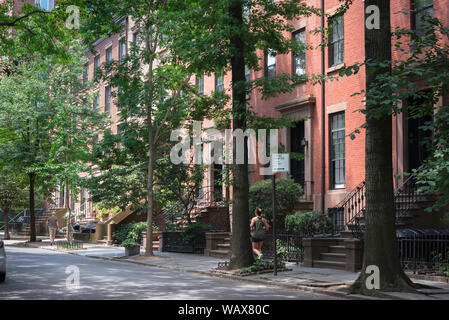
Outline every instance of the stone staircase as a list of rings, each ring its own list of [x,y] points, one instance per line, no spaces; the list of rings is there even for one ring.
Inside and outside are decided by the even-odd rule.
[[[221,232],[217,233],[213,233],[208,235],[209,237],[213,237],[215,239],[209,243],[213,243],[213,246],[209,248],[206,248],[204,253],[207,257],[208,256],[224,259],[229,259],[230,255],[231,243],[231,234],[228,232]]]
[[[344,243],[345,240],[350,238],[349,234],[346,234],[340,238],[334,238],[335,243],[327,247],[327,252],[321,252],[319,258],[313,260],[313,267],[320,268],[328,268],[342,270],[346,270],[346,251]]]
[[[229,258],[230,254],[231,244],[231,240],[229,237],[224,239],[225,242],[220,244],[217,244],[218,248],[219,249],[211,250],[210,253],[211,254],[210,256],[218,258],[225,258],[223,259]]]
[[[362,266],[362,259],[363,253],[362,242],[358,239],[352,237],[352,232],[346,231],[340,233],[340,237],[324,238],[309,238],[302,240],[305,248],[304,265],[306,267],[333,269],[343,270],[353,272],[359,271]]]

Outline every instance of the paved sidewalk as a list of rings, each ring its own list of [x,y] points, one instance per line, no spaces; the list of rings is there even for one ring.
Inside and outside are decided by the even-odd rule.
[[[188,272],[252,283],[256,283],[279,287],[308,291],[336,296],[343,298],[358,299],[373,299],[368,297],[356,295],[348,295],[345,290],[360,274],[340,270],[317,268],[309,268],[293,263],[287,263],[286,267],[292,271],[279,272],[277,276],[269,273],[247,276],[240,276],[217,270],[218,263],[226,260],[195,254],[188,254],[165,252],[154,252],[155,256],[150,258],[142,256],[124,257],[125,248],[84,243],[82,250],[68,250],[63,252],[75,255],[106,260],[111,260],[173,270],[181,272]],[[449,300],[449,284],[445,283],[413,279],[414,282],[432,287],[432,289],[421,289],[419,294],[395,292],[387,294],[389,299],[412,300]],[[50,246],[48,239],[38,243],[26,244],[29,246],[52,250],[56,250],[56,246]],[[24,241],[12,240],[7,240],[5,245],[23,245]],[[143,249],[140,254],[144,254]]]

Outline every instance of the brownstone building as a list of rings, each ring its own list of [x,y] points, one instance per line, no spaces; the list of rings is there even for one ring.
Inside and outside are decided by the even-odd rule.
[[[263,101],[260,92],[253,91],[248,97],[248,102],[259,115],[270,117],[286,116],[297,121],[295,127],[281,129],[280,141],[287,151],[304,153],[304,161],[291,160],[290,173],[281,175],[291,177],[303,186],[304,194],[300,197],[306,209],[325,210],[336,206],[365,180],[365,139],[363,130],[353,141],[347,136],[364,123],[364,115],[357,111],[363,108],[362,96],[351,96],[365,89],[365,71],[363,67],[358,74],[317,85],[306,82],[296,84],[293,92]],[[342,18],[331,17],[341,3],[337,0],[325,0],[323,10],[331,16],[325,22],[325,26],[333,25],[329,46],[322,53],[320,49],[309,50],[301,54],[277,54],[269,50],[267,54],[259,52],[261,71],[247,70],[247,76],[252,80],[264,76],[272,77],[284,73],[309,74],[321,74],[323,69],[327,76],[338,76],[338,71],[345,67],[364,61],[364,1],[356,0]],[[423,119],[411,120],[402,114],[393,119],[393,146],[392,155],[395,189],[404,181],[398,180],[397,176],[420,166],[428,151],[420,143],[426,135],[418,129]],[[449,6],[447,0],[391,0],[391,28],[401,27],[414,28],[419,25],[421,16],[425,13],[433,14],[447,24],[449,20]],[[110,59],[118,60],[128,53],[130,41],[139,42],[139,35],[134,32],[133,21],[125,17],[117,21],[123,25],[122,32],[111,37],[99,39],[94,43],[97,54],[86,53],[89,60],[84,77],[89,80],[94,77],[95,68]],[[204,212],[226,212],[221,198],[229,197],[232,191],[216,183],[220,165],[213,165],[205,171],[204,192],[198,192],[198,201]],[[312,32],[321,25],[321,19],[318,15],[289,21],[295,31],[284,36],[307,44],[316,49],[321,42],[321,36]],[[120,112],[115,101],[111,97],[112,88],[106,83],[100,83],[96,89],[98,93],[95,106],[108,113],[112,121],[112,132],[117,133],[120,125]],[[200,75],[190,80],[196,82],[202,92],[208,94],[215,90],[230,90],[230,74],[205,76]],[[75,211],[80,210],[86,213],[87,217],[92,217],[92,205],[88,200],[88,190],[84,190],[76,201]],[[250,184],[263,178],[257,170],[261,165],[250,165]],[[53,6],[53,0],[36,0],[41,6],[51,10]],[[309,5],[320,7],[320,0],[308,0]],[[211,127],[214,123],[210,120],[203,123],[203,129]],[[445,97],[438,105],[448,104],[449,98]],[[397,12],[402,10],[412,11],[408,16]],[[399,58],[398,53],[393,50],[393,58]],[[58,197],[62,206],[64,197]]]

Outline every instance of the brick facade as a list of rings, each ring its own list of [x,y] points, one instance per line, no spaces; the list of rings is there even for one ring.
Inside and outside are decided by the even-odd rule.
[[[308,118],[304,123],[304,180],[305,194],[302,200],[313,201],[314,209],[321,210],[321,194],[325,193],[325,208],[335,206],[349,192],[365,178],[365,147],[364,130],[352,141],[347,135],[360,127],[364,122],[364,116],[356,110],[363,108],[362,96],[350,96],[365,89],[365,70],[363,66],[359,73],[350,77],[345,77],[325,84],[325,122],[321,122],[322,103],[321,98],[321,85],[313,85],[309,83],[296,84],[294,91],[263,101],[260,93],[253,91],[249,98],[249,103],[259,115],[270,117],[278,117],[285,115],[293,119]],[[344,16],[344,63],[336,66],[331,66],[329,62],[329,48],[325,49],[325,69],[327,75],[338,76],[338,69],[364,60],[364,1],[355,1]],[[331,185],[330,148],[330,116],[344,111],[345,149],[345,157],[344,188],[335,188]],[[408,154],[406,121],[404,115],[399,115],[393,122],[393,144],[392,157],[396,187],[401,182],[396,179],[398,174],[408,170],[407,163]],[[127,45],[132,39],[132,20],[124,18],[123,23],[124,28],[121,34],[117,34],[109,38],[101,39],[96,42],[95,49],[100,57],[100,63],[105,62],[106,49],[112,47],[112,59],[119,59],[119,40],[126,39]],[[320,17],[313,16],[306,18],[290,21],[296,30],[306,29],[306,42],[316,49],[320,43],[322,37],[318,34],[314,36],[311,31],[320,27]],[[412,0],[391,0],[391,17],[392,27],[411,27],[413,15],[398,14],[399,10],[410,10]],[[306,51],[306,74],[317,74],[321,73],[321,50],[315,49]],[[291,53],[276,56],[276,74],[293,72],[293,58]],[[447,0],[434,0],[434,15],[446,23],[449,23],[449,8]],[[117,127],[120,122],[120,113],[113,101],[110,113],[113,133],[117,133]],[[280,141],[289,152],[292,147],[291,138],[291,129],[282,129]],[[215,75],[204,76],[204,93],[207,94],[215,90]],[[251,70],[250,76],[252,80],[264,76],[264,53],[259,51],[261,71]],[[98,86],[99,98],[99,108],[104,110],[105,102],[105,82]],[[326,0],[324,9],[328,13],[332,13],[340,3],[338,0]],[[89,52],[87,56],[89,60],[88,69],[89,80],[94,77],[94,61],[95,55]],[[257,166],[251,165],[250,184],[264,178],[258,174]],[[213,186],[212,172],[209,168],[205,175],[205,187]],[[325,191],[321,190],[321,182],[322,176],[321,163],[323,155],[325,164],[324,176],[325,182]],[[225,89],[230,89],[231,74],[226,74],[224,78]],[[309,4],[320,7],[320,0],[309,0]],[[203,129],[212,126],[212,121],[203,121]],[[323,134],[325,143],[324,147],[325,155],[321,152]],[[399,57],[397,52],[393,52],[393,58]],[[293,34],[285,34],[287,38]],[[228,193],[227,189],[222,192]]]

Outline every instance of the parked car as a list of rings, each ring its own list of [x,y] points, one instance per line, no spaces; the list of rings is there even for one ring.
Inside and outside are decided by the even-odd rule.
[[[70,231],[75,232],[79,232],[80,230],[80,224],[77,222],[72,222],[72,230]],[[58,233],[62,233],[62,234],[66,233],[67,229],[67,226],[65,226],[61,228],[58,231]]]
[[[94,234],[96,231],[96,224],[99,222],[95,221],[88,221],[85,226],[81,227],[81,233],[90,233]]]
[[[1,239],[0,241],[0,283],[5,281],[6,275],[6,255],[4,245],[4,243]]]

